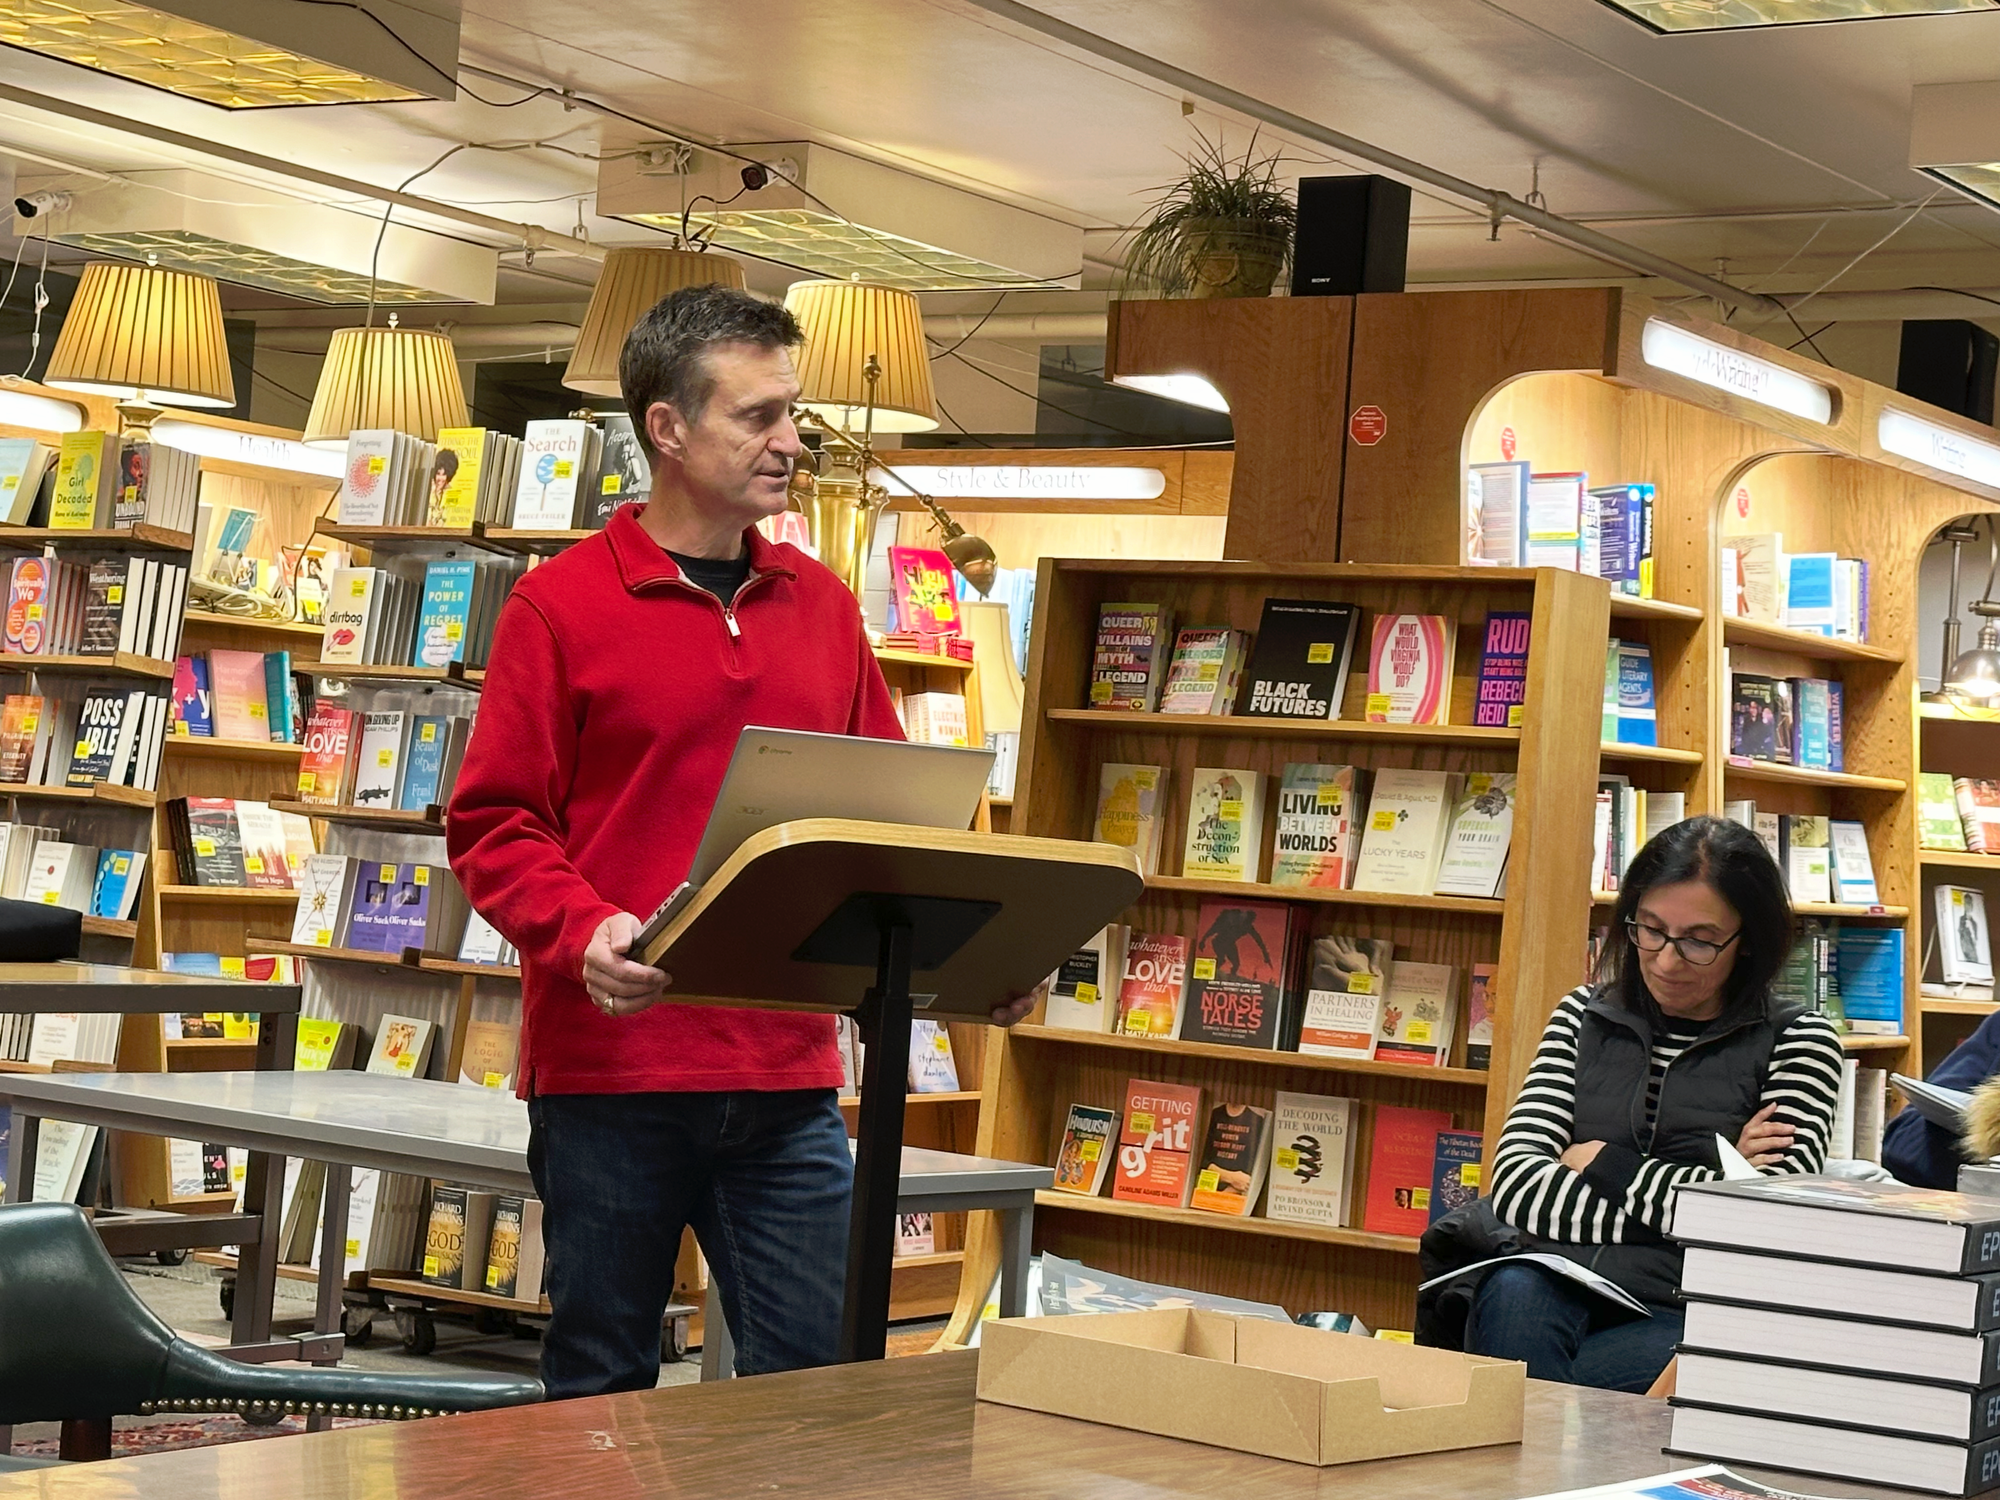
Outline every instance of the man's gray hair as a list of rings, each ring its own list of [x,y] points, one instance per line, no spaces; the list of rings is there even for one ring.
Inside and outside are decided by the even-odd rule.
[[[715,386],[704,355],[712,345],[742,343],[766,349],[795,348],[804,338],[795,317],[781,305],[763,301],[742,290],[718,285],[682,287],[661,300],[638,321],[624,344],[619,365],[621,392],[641,443],[652,453],[645,415],[653,404],[663,402],[675,407],[690,424],[698,422]]]

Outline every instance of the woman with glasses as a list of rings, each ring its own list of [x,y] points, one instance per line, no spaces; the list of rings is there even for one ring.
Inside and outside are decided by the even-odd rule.
[[[1843,1061],[1838,1033],[1826,1016],[1772,996],[1771,987],[1793,944],[1793,919],[1779,870],[1756,834],[1732,821],[1701,816],[1664,830],[1639,852],[1623,878],[1599,983],[1579,988],[1558,1002],[1494,1153],[1489,1197],[1495,1214],[1533,1243],[1603,1274],[1650,1309],[1642,1319],[1532,1262],[1501,1265],[1486,1277],[1473,1300],[1464,1346],[1473,1352],[1526,1361],[1532,1377],[1643,1393],[1667,1365],[1684,1324],[1677,1302],[1682,1253],[1666,1232],[1678,1188],[1719,1177],[1718,1134],[1765,1173],[1811,1173],[1822,1169],[1836,1108]]]

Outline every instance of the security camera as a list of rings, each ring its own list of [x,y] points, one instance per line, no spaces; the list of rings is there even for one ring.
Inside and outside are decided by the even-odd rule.
[[[14,198],[14,206],[18,216],[30,219],[58,214],[69,209],[72,204],[72,196],[67,192],[61,191],[42,190]]]

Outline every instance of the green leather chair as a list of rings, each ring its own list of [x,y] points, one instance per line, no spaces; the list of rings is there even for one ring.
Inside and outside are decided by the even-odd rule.
[[[52,1421],[64,1422],[63,1457],[107,1457],[111,1417],[170,1412],[233,1413],[266,1420],[289,1413],[405,1419],[534,1403],[544,1398],[540,1381],[520,1378],[414,1377],[328,1368],[280,1368],[239,1362],[181,1339],[132,1291],[79,1208],[71,1204],[33,1202],[0,1205],[0,1426]]]

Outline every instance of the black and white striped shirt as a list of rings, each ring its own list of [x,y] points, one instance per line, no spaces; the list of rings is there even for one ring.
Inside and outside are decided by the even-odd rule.
[[[1716,1169],[1644,1156],[1620,1196],[1612,1194],[1562,1164],[1559,1157],[1572,1144],[1578,1036],[1590,990],[1582,986],[1557,1003],[1521,1091],[1510,1111],[1493,1159],[1491,1199],[1500,1219],[1543,1239],[1585,1244],[1626,1243],[1633,1223],[1664,1233],[1674,1193],[1685,1184],[1719,1178]],[[1837,1030],[1824,1014],[1808,1011],[1791,1022],[1776,1040],[1760,1104],[1777,1104],[1774,1121],[1794,1126],[1794,1140],[1780,1161],[1761,1168],[1768,1175],[1818,1172],[1823,1168],[1838,1101],[1843,1056]],[[1648,1081],[1649,1120],[1667,1068],[1696,1037],[1669,1030],[1656,1039]]]

